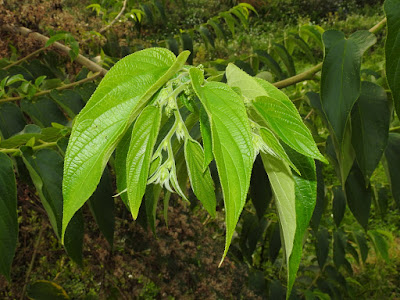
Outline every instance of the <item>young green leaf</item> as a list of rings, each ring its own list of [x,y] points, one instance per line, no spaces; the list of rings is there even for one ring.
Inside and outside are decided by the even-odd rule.
[[[384,4],[384,9],[387,19],[387,35],[385,45],[386,74],[388,83],[391,89],[396,110],[398,116],[400,116],[400,87],[399,83],[400,79],[400,51],[398,50],[400,47],[400,0],[386,0]]]
[[[283,242],[287,264],[289,265],[289,259],[292,252],[296,229],[296,209],[295,186],[295,182],[288,164],[272,155],[261,153],[262,160],[266,171],[268,175],[275,199],[275,203],[278,211],[279,220],[281,227],[283,238]]]
[[[0,152],[0,216],[1,214],[0,223],[0,274],[3,274],[10,282],[10,271],[17,244],[18,234],[17,198],[16,181],[12,162],[6,154]]]
[[[204,159],[204,153],[199,143],[193,140],[188,139],[185,143],[185,147],[184,150],[188,173],[191,185],[193,191],[196,196],[206,209],[213,218],[215,217],[216,213],[216,199],[214,191],[214,184],[211,175],[210,171],[207,166],[205,172],[203,163]]]
[[[302,155],[289,148],[288,147],[287,151],[292,162],[293,162],[302,175],[293,174],[295,185],[295,198],[296,220],[296,229],[292,252],[290,256],[288,268],[288,287],[287,298],[290,296],[291,292],[301,260],[303,244],[303,239],[308,227],[315,207],[317,194],[317,186],[316,169],[314,160],[308,157]]]
[[[94,191],[99,181],[107,161],[128,127],[146,105],[154,93],[161,87],[182,67],[189,53],[183,51],[177,59],[169,50],[160,48],[153,48],[136,52],[122,59],[110,69],[85,107],[77,117],[72,131],[65,158],[63,187],[64,205],[63,225],[62,235],[64,233],[69,221],[77,210],[81,207]]]
[[[207,83],[202,86],[204,79],[202,72],[196,68],[191,68],[190,73],[193,87],[208,115],[211,128],[213,153],[216,163],[224,197],[226,220],[226,242],[223,258],[226,256],[233,234],[241,212],[244,206],[247,194],[249,188],[254,152],[252,144],[251,131],[244,104],[242,99],[231,89],[223,83],[215,82],[211,82]]]
[[[244,97],[252,100],[253,106],[266,123],[270,129],[274,131],[282,141],[295,150],[304,155],[326,162],[326,160],[319,151],[308,128],[304,124],[295,106],[286,95],[271,84],[261,79],[251,77],[233,64],[229,64],[226,70],[226,75],[229,87],[239,87]]]
[[[161,108],[154,106],[147,106],[138,117],[133,128],[129,149],[126,159],[126,173],[128,201],[133,218],[136,220],[142,200],[145,193],[154,146],[157,139],[161,118]]]

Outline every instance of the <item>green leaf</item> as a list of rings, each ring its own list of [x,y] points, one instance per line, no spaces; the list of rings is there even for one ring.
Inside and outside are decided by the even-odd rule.
[[[329,232],[325,227],[321,227],[316,234],[316,252],[318,264],[321,270],[322,270],[327,260],[329,252],[329,248],[330,242],[329,237]]]
[[[69,122],[68,121],[63,113],[50,97],[42,96],[32,100],[23,99],[21,102],[21,107],[22,111],[29,115],[34,122],[38,125],[42,127],[50,127],[53,122],[65,125]]]
[[[84,106],[84,102],[82,100],[81,96],[76,92],[72,90],[64,90],[62,91],[52,90],[50,94],[50,95],[55,102],[66,112],[71,119],[72,119],[81,111]]]
[[[200,123],[200,128],[202,139],[204,151],[204,153],[203,171],[205,170],[214,158],[212,151],[212,143],[211,130],[210,123],[208,118],[207,113],[203,107],[201,107],[199,115],[200,115],[199,119]]]
[[[149,175],[149,170],[152,159],[153,149],[159,132],[161,117],[161,108],[154,106],[147,106],[138,117],[134,125],[132,132],[129,149],[126,158],[126,174],[128,201],[130,210],[134,219],[136,220],[139,210],[146,188]]]
[[[365,232],[357,231],[352,233],[358,246],[361,256],[363,262],[365,263],[368,256],[368,252],[369,250],[367,240],[364,233]]]
[[[94,191],[99,181],[106,163],[125,132],[137,116],[146,105],[156,91],[182,67],[189,53],[183,51],[177,59],[170,51],[162,48],[152,48],[136,52],[122,59],[110,69],[85,107],[76,118],[68,146],[65,159],[63,189],[64,203],[63,228],[62,233],[64,233],[69,221],[77,210],[81,207]]]
[[[353,109],[351,117],[352,131],[352,143],[355,153],[357,161],[367,181],[368,181],[373,172],[378,165],[380,161],[387,144],[389,130],[389,126],[391,115],[385,89],[373,83],[364,81],[361,88],[361,94]]]
[[[214,48],[215,46],[214,39],[207,27],[206,27],[202,25],[198,28],[198,31],[204,42],[206,46],[209,45]]]
[[[62,213],[63,201],[61,188],[63,167],[63,159],[56,151],[49,149],[43,149],[34,153],[31,148],[23,147],[21,150],[23,160],[27,168],[48,216],[51,224],[58,238],[61,238]],[[83,223],[82,213],[75,215],[67,229],[65,235],[65,239],[64,246],[68,254],[74,261],[80,265],[82,264]]]
[[[223,258],[226,256],[235,228],[244,205],[249,188],[254,152],[252,145],[251,131],[244,104],[241,98],[231,89],[225,84],[217,82],[212,82],[206,83],[202,86],[204,79],[202,72],[199,69],[193,68],[189,70],[193,87],[208,115],[211,128],[213,146],[213,152],[217,167],[224,197],[226,220],[226,242]]]
[[[187,50],[190,51],[190,54],[187,61],[188,61],[189,64],[193,64],[194,51],[193,46],[193,40],[190,34],[186,32],[184,32],[181,34],[182,46],[183,50]]]
[[[273,130],[282,141],[295,150],[304,155],[326,162],[326,160],[319,151],[308,128],[304,124],[295,106],[286,95],[271,84],[261,79],[252,77],[248,75],[233,64],[229,64],[226,70],[226,75],[229,86],[240,88],[242,95],[246,98],[253,100],[252,104],[260,116],[265,121],[269,128]]]
[[[393,99],[395,104],[396,111],[398,116],[400,116],[400,85],[398,84],[400,80],[400,53],[398,50],[400,47],[400,0],[386,0],[384,4],[384,9],[387,19],[387,35],[385,45],[386,74],[387,80],[392,92]]]
[[[287,297],[289,297],[293,286],[300,263],[303,245],[303,238],[309,225],[315,207],[317,194],[317,188],[316,167],[313,159],[302,155],[289,148],[285,151],[287,151],[291,160],[300,172],[301,175],[297,174],[293,174],[295,185],[295,189],[296,229],[292,252],[290,256],[288,268],[288,288]]]
[[[360,69],[362,56],[366,50],[376,42],[376,37],[371,33],[367,31],[360,31],[353,33],[347,40],[342,32],[332,30],[324,32],[323,37],[325,48],[325,55],[322,68],[321,89],[321,99],[323,108],[328,121],[331,126],[339,146],[341,145],[344,138],[346,126],[353,106],[360,94],[361,83],[360,80]]]
[[[271,55],[269,55],[266,51],[262,50],[255,50],[255,52],[260,61],[268,67],[271,72],[273,72],[278,79],[281,80],[285,77],[282,70],[280,66]]]
[[[369,233],[368,234],[372,240],[374,245],[375,251],[378,255],[378,252],[387,264],[390,262],[389,254],[388,249],[389,251],[389,245],[383,234],[381,234],[381,232],[377,230],[371,230],[367,232]]]
[[[385,167],[387,170],[388,179],[390,183],[391,187],[392,195],[396,202],[398,207],[400,207],[400,159],[399,152],[400,154],[400,134],[396,133],[389,133],[388,143],[387,147],[385,151]]]
[[[222,18],[223,17],[228,27],[232,34],[232,36],[235,36],[235,26],[237,23],[236,19],[228,12],[223,12],[219,14]]]
[[[341,222],[343,219],[345,213],[346,205],[346,197],[343,190],[341,186],[335,186],[332,188],[333,194],[333,202],[332,206],[333,218],[337,227],[339,227]]]
[[[297,74],[296,73],[294,62],[293,59],[284,46],[280,44],[274,43],[274,47],[273,49],[275,52],[277,54],[284,64],[288,72],[289,76],[293,76]]]
[[[275,199],[275,203],[277,208],[283,236],[283,242],[287,264],[289,265],[289,259],[292,252],[296,229],[296,209],[295,186],[295,182],[289,167],[286,163],[281,160],[276,158],[272,155],[261,153],[261,155],[265,169],[268,175]]]
[[[300,173],[300,172],[290,159],[282,146],[279,142],[279,141],[272,132],[268,129],[264,127],[260,127],[260,134],[264,142],[268,147],[269,148],[266,152],[271,155],[283,160],[284,161],[298,173]]]
[[[188,173],[192,189],[194,193],[199,200],[214,219],[216,215],[216,199],[214,189],[214,184],[211,175],[210,171],[207,166],[204,172],[204,153],[199,143],[193,140],[188,139],[185,143],[184,150]]]
[[[112,184],[113,179],[110,172],[107,166],[104,170],[102,177],[95,191],[91,197],[88,202],[90,209],[95,220],[98,225],[100,230],[112,248],[113,246],[114,231],[115,225],[114,204],[114,200],[113,196],[114,192]]]
[[[219,19],[214,17],[214,18],[208,20],[207,23],[208,24],[212,27],[216,36],[219,40],[226,41],[226,34],[223,29],[223,28],[219,22],[218,20]]]
[[[157,204],[160,197],[160,194],[162,189],[161,185],[160,185],[151,184],[147,186],[145,194],[145,207],[147,220],[154,235],[156,235],[155,226],[156,228],[156,214]]]
[[[365,229],[367,229],[370,212],[372,197],[371,185],[365,182],[363,175],[360,169],[356,163],[355,163],[352,168],[347,179],[345,187],[346,192],[346,196],[349,208],[360,225]]]
[[[272,192],[268,177],[263,166],[262,161],[260,156],[257,157],[254,163],[252,173],[250,185],[250,197],[253,204],[256,210],[257,215],[260,220],[263,217],[267,210],[272,199]]]
[[[336,267],[337,268],[345,264],[346,259],[345,256],[346,240],[347,242],[346,236],[342,229],[338,229],[338,230],[334,232],[333,253],[333,260]]]
[[[289,41],[290,41],[296,45],[305,55],[309,61],[313,64],[316,64],[316,61],[315,56],[308,44],[297,34],[289,34]]]
[[[168,47],[168,49],[171,51],[177,56],[179,55],[179,46],[177,40],[174,38],[170,38],[166,40]]]
[[[317,44],[323,48],[322,35],[324,31],[324,29],[317,25],[304,25],[300,27],[300,36],[306,41],[308,41],[307,37],[308,38],[310,38],[314,40]]]
[[[3,274],[9,282],[11,280],[10,275],[12,262],[14,257],[18,238],[18,226],[17,203],[17,198],[16,181],[12,162],[6,154],[0,152],[0,274]]]
[[[322,165],[323,164],[318,161],[316,161],[316,165],[317,185],[317,196],[315,208],[313,214],[311,221],[311,226],[314,231],[318,231],[319,225],[327,203],[326,204],[325,193],[325,187],[324,178],[322,170]]]
[[[2,137],[6,139],[10,137],[24,129],[26,122],[23,115],[21,110],[16,104],[12,103],[2,103],[0,106],[0,129]]]
[[[39,280],[28,286],[27,292],[27,296],[31,299],[36,300],[66,300],[70,299],[70,298],[64,289],[59,285],[53,282],[45,280]]]

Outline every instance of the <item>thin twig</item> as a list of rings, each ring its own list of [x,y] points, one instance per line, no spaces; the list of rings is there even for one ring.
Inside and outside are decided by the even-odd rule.
[[[37,55],[49,47],[43,47],[39,49],[22,58],[21,59],[10,64],[4,67],[3,66],[3,70],[6,70],[12,67],[13,66],[18,65],[23,62]]]
[[[46,148],[55,147],[57,146],[57,142],[49,142],[44,144],[32,147],[32,151],[33,149],[34,151]],[[19,148],[5,149],[1,149],[0,147],[0,151],[1,153],[10,154],[18,153],[20,150]]]
[[[49,38],[37,32],[33,32],[33,31],[25,27],[17,27],[8,25],[4,25],[0,29],[14,33],[19,33],[24,36],[28,36],[28,35],[45,44],[49,39]],[[100,72],[100,75],[104,76],[107,72],[107,70],[103,68],[94,62],[80,54],[79,54],[74,61],[86,67],[93,72]],[[57,49],[61,51],[66,54],[70,54],[71,48],[64,45],[58,42],[54,42],[52,45]]]
[[[41,96],[49,93],[53,90],[58,90],[58,91],[71,88],[72,87],[82,84],[86,82],[92,81],[99,77],[101,74],[98,72],[92,76],[75,82],[58,87],[54,89],[52,89],[41,91],[35,94],[34,93],[34,97]],[[26,97],[20,96],[15,96],[17,97],[12,97],[1,99],[0,98],[0,103],[7,102],[16,101],[24,98]]]
[[[311,110],[306,116],[304,119],[305,120],[309,119],[312,114],[314,111],[314,109],[311,109]]]
[[[38,249],[42,238],[46,223],[43,220],[41,226],[41,227],[37,238],[35,243],[31,260],[30,264],[27,271],[23,288],[22,293],[20,299],[23,300],[24,298],[28,282],[29,282],[29,278],[32,271],[33,267],[37,254]]]
[[[314,75],[322,69],[322,63],[320,63],[305,72],[304,72],[288,78],[284,80],[274,83],[274,86],[281,89],[300,82],[313,78]],[[380,22],[369,29],[369,33],[370,32],[375,34],[376,33],[384,27],[387,21],[386,17],[380,21]]]

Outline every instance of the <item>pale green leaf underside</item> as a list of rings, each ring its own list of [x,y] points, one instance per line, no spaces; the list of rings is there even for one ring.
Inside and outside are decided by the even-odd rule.
[[[223,257],[226,256],[235,228],[244,205],[249,187],[251,173],[253,162],[253,150],[251,132],[244,105],[242,99],[234,91],[224,84],[216,82],[210,82],[202,86],[204,78],[202,72],[195,68],[191,68],[190,73],[194,90],[200,99],[208,115],[211,127],[213,152],[216,163],[223,192],[225,206],[226,220],[226,243]]]
[[[289,258],[292,252],[296,228],[296,216],[295,193],[295,183],[290,168],[286,163],[272,155],[261,153],[261,157],[263,162],[264,167],[268,175],[273,192],[277,209],[282,232],[283,234],[283,243],[287,262],[289,265]]]
[[[188,173],[191,185],[193,191],[196,196],[206,209],[213,218],[216,214],[216,198],[214,190],[214,185],[209,168],[207,166],[205,172],[203,164],[204,158],[204,152],[202,148],[199,143],[193,140],[187,140],[185,144],[184,153],[187,166]]]
[[[161,117],[161,112],[159,107],[151,106],[147,106],[141,113],[136,121],[132,131],[132,133],[129,150],[126,158],[127,186],[128,202],[133,218],[136,220],[142,200],[145,193],[154,145],[157,139]]]
[[[110,156],[126,129],[144,107],[155,92],[182,67],[189,53],[183,52],[177,60],[171,51],[161,48],[151,48],[134,53],[122,59],[108,72],[87,104],[77,117],[71,135],[66,153],[64,169],[63,192],[64,201],[62,234],[64,233],[68,223],[76,211],[81,207],[94,191],[99,181],[103,170]]]
[[[262,117],[270,129],[274,131],[282,141],[298,152],[307,156],[326,162],[326,159],[322,156],[317,147],[310,132],[303,122],[296,108],[289,98],[281,91],[268,82],[261,79],[252,77],[233,64],[229,64],[226,70],[226,74],[228,85],[232,87],[239,87],[243,96],[248,99],[252,100],[253,105],[258,114]]]

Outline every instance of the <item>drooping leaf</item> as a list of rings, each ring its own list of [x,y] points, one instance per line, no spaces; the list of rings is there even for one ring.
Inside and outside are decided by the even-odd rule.
[[[77,210],[81,207],[94,191],[99,181],[105,166],[111,154],[127,129],[157,90],[182,67],[189,53],[183,51],[177,59],[169,50],[159,48],[153,48],[136,52],[120,60],[106,75],[85,107],[76,118],[67,150],[65,160],[63,188],[64,203],[63,228],[63,234],[69,221]]]
[[[62,91],[52,90],[50,94],[50,95],[55,102],[66,112],[71,119],[72,119],[80,112],[84,105],[84,103],[81,98],[80,94],[72,90],[64,90]]]
[[[367,232],[369,233],[368,234],[372,240],[374,245],[375,251],[378,255],[378,252],[382,258],[388,263],[390,262],[389,254],[388,249],[389,251],[389,245],[383,234],[381,234],[381,232],[377,230],[371,230]]]
[[[254,163],[252,173],[250,185],[250,194],[251,200],[256,210],[257,215],[260,220],[263,217],[272,199],[272,192],[268,177],[263,166],[262,161],[260,156],[257,157]]]
[[[226,240],[225,249],[223,257],[226,256],[237,222],[244,205],[249,187],[254,153],[249,122],[247,116],[246,109],[242,100],[235,92],[223,83],[215,82],[211,82],[207,83],[202,86],[204,79],[202,72],[196,68],[191,68],[190,73],[193,87],[208,115],[211,128],[213,153],[217,165],[218,173],[223,191],[226,217]]]
[[[321,88],[321,99],[323,108],[328,121],[332,127],[335,137],[340,147],[344,137],[346,127],[352,107],[360,95],[361,84],[360,79],[361,58],[365,51],[376,42],[376,37],[371,33],[367,31],[360,31],[353,33],[347,40],[342,32],[331,30],[324,32],[323,37],[325,48],[325,55],[322,69]]]
[[[171,51],[177,56],[179,55],[179,46],[177,40],[174,38],[171,38],[167,39],[168,50],[169,49]]]
[[[219,40],[226,41],[226,33],[225,33],[223,28],[220,23],[219,24],[218,18],[212,18],[208,20],[207,23],[208,24],[212,27],[216,36]]]
[[[102,177],[95,191],[91,197],[88,202],[90,209],[95,220],[98,225],[100,230],[112,248],[113,244],[115,222],[114,207],[114,199],[113,197],[114,193],[112,185],[112,179],[111,174],[107,166],[104,170]]]
[[[276,158],[272,155],[261,153],[262,160],[266,171],[268,175],[273,192],[276,206],[277,207],[283,238],[283,242],[287,264],[289,265],[289,259],[292,252],[296,229],[296,211],[295,188],[295,182],[289,166],[281,160]]]
[[[253,263],[252,255],[256,249],[257,244],[262,237],[268,223],[267,219],[265,218],[258,219],[258,217],[251,213],[246,213],[243,218],[242,229],[240,235],[239,244],[242,252],[249,263]]]
[[[289,41],[290,41],[296,45],[306,56],[309,61],[313,64],[317,63],[316,62],[315,56],[312,51],[308,44],[297,34],[289,34]]]
[[[396,133],[389,133],[388,143],[387,147],[385,151],[385,157],[386,161],[385,166],[387,170],[388,177],[391,187],[392,195],[396,202],[398,207],[400,207],[400,183],[399,185],[400,179],[400,155],[399,157],[400,149],[400,134]]]
[[[303,245],[303,238],[308,227],[315,207],[317,194],[317,186],[316,169],[314,160],[296,152],[288,146],[286,150],[291,160],[299,171],[301,175],[297,174],[293,174],[295,185],[295,198],[296,220],[296,229],[292,252],[290,256],[288,268],[288,288],[287,297],[289,297],[293,286],[300,263]]]
[[[30,147],[23,147],[21,150],[23,160],[27,168],[48,216],[51,224],[56,235],[59,239],[61,236],[62,214],[63,200],[61,187],[63,172],[63,159],[56,151],[49,149],[43,149],[34,153]],[[68,254],[74,261],[80,265],[82,264],[83,223],[83,218],[80,211],[71,221],[65,233],[65,237],[64,246]]]
[[[126,174],[128,201],[133,218],[136,220],[142,200],[145,193],[153,151],[154,146],[157,139],[161,118],[161,108],[154,106],[147,106],[138,117],[134,125],[132,132],[129,149],[126,158]]]
[[[54,101],[50,98],[46,96],[41,96],[36,99],[31,100],[23,99],[21,102],[21,109],[38,125],[42,127],[50,127],[53,122],[65,125],[69,122],[68,121],[63,113]]]
[[[182,45],[183,50],[186,50],[190,51],[190,54],[187,61],[188,61],[189,64],[193,64],[194,51],[193,46],[193,41],[192,37],[189,33],[185,32],[184,31],[181,35]]]
[[[19,132],[25,127],[26,123],[21,110],[16,104],[7,102],[0,105],[0,131],[3,138],[6,139]]]
[[[17,244],[18,234],[17,198],[16,181],[12,162],[6,154],[0,152],[0,274],[4,275],[10,282],[10,275],[12,262],[14,257]]]
[[[273,48],[276,54],[277,54],[284,64],[288,72],[289,76],[293,76],[296,75],[296,71],[293,59],[291,55],[289,54],[287,50],[282,44],[274,43],[274,48]]]
[[[387,144],[389,130],[390,114],[390,110],[385,90],[382,87],[370,82],[363,81],[361,88],[361,94],[353,109],[351,117],[352,127],[352,144],[354,148],[356,157],[358,164],[366,179],[367,182],[380,161]]]
[[[215,217],[216,213],[216,201],[214,189],[214,184],[211,175],[210,171],[207,166],[204,172],[204,153],[199,143],[193,140],[187,140],[185,143],[184,150],[188,173],[193,191],[196,196],[206,209],[213,218]]]
[[[345,187],[346,193],[347,202],[350,209],[352,213],[359,223],[365,229],[367,229],[370,212],[372,197],[372,193],[370,184],[367,184],[360,169],[356,163],[355,163],[352,168],[347,179]]]
[[[316,234],[316,252],[318,264],[321,270],[322,270],[327,260],[329,252],[329,248],[330,242],[329,238],[330,238],[328,230],[324,227],[321,227]]]
[[[313,214],[311,221],[311,227],[313,228],[314,232],[317,232],[319,227],[320,221],[322,217],[324,210],[326,206],[325,191],[325,186],[323,174],[322,169],[322,163],[318,161],[316,161],[316,165],[317,187],[317,196],[315,208]]]
[[[400,79],[400,54],[398,50],[400,47],[400,0],[386,0],[384,4],[384,9],[387,19],[387,35],[385,45],[386,74],[387,80],[392,92],[393,99],[395,104],[396,111],[398,116],[400,116],[400,87],[399,83]]]
[[[342,229],[338,229],[338,230],[334,232],[333,253],[333,260],[336,267],[337,268],[345,264],[346,259],[345,256],[346,240],[346,236]]]
[[[304,25],[300,27],[300,36],[307,41],[306,38],[310,38],[314,40],[317,44],[323,48],[322,35],[324,31],[325,30],[321,27],[317,25]]]
[[[261,79],[251,77],[237,67],[230,63],[226,70],[227,81],[229,86],[240,88],[243,96],[254,101],[252,103],[257,112],[267,124],[269,128],[273,130],[282,141],[295,150],[302,154],[325,162],[326,160],[321,154],[318,149],[309,130],[304,124],[295,106],[286,95],[271,84]]]
[[[352,233],[358,246],[361,256],[362,262],[363,260],[364,264],[368,256],[368,252],[369,250],[367,240],[364,233],[365,232],[357,231]]]
[[[70,299],[70,298],[64,289],[59,285],[54,282],[49,281],[45,280],[39,280],[28,286],[27,290],[27,294],[29,299],[38,300],[66,300]]]
[[[280,66],[271,55],[269,55],[266,51],[262,50],[255,50],[255,52],[262,63],[266,65],[271,72],[274,73],[278,80],[280,80],[284,79],[284,75],[282,70]]]
[[[345,213],[346,205],[346,197],[341,186],[335,186],[332,188],[333,194],[333,205],[332,209],[333,213],[333,218],[337,227],[339,227],[341,222],[343,219]]]
[[[156,211],[158,202],[162,188],[161,185],[160,185],[151,184],[146,187],[145,196],[145,209],[146,213],[147,221],[151,228],[154,235],[156,235]]]
[[[222,18],[223,17],[228,27],[232,34],[232,36],[235,36],[235,26],[237,25],[237,21],[236,20],[229,12],[223,12],[219,14]]]
[[[215,47],[214,39],[207,27],[206,27],[202,25],[198,28],[198,31],[203,40],[207,47],[208,44],[209,45],[213,48]]]

